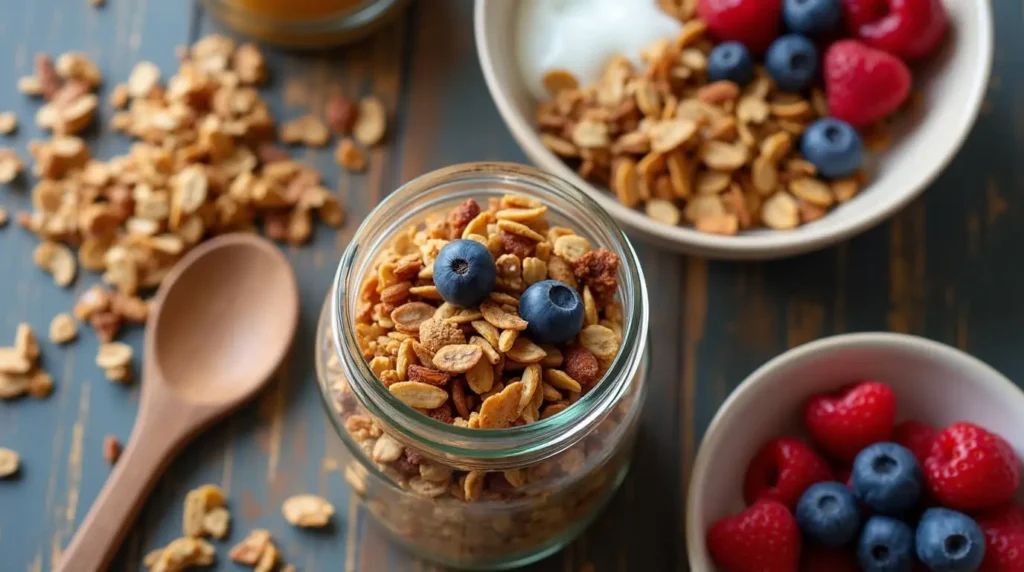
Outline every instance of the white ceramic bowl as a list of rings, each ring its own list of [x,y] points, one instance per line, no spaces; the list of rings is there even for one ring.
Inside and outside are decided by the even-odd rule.
[[[764,364],[735,389],[711,421],[700,447],[689,484],[686,529],[690,568],[710,572],[717,570],[706,548],[705,531],[719,518],[743,510],[742,481],[748,462],[765,442],[774,436],[799,435],[802,406],[810,396],[835,389],[853,381],[869,379],[890,384],[897,396],[900,420],[915,418],[940,428],[957,421],[972,421],[1003,436],[1024,460],[1024,392],[990,366],[952,347],[914,336],[885,333],[860,333],[825,338],[793,349]]]
[[[518,2],[503,0],[476,0],[474,21],[477,49],[487,86],[505,123],[528,158],[541,168],[568,180],[588,193],[617,220],[652,242],[670,249],[703,256],[731,259],[767,259],[799,254],[828,246],[868,229],[898,211],[921,192],[949,162],[963,142],[978,113],[990,72],[992,56],[992,24],[989,0],[949,0],[945,2],[951,22],[951,32],[940,53],[914,72],[916,87],[925,97],[919,114],[901,119],[893,134],[893,147],[880,155],[870,171],[870,184],[854,199],[819,220],[790,231],[754,230],[730,237],[700,233],[692,228],[662,224],[620,204],[607,190],[587,182],[541,144],[534,125],[536,103],[522,81],[516,59],[515,37]]]

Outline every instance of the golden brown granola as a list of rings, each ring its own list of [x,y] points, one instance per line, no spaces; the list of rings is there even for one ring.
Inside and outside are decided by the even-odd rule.
[[[543,145],[575,167],[581,176],[608,187],[625,206],[642,209],[651,219],[667,225],[689,224],[703,232],[728,235],[759,226],[782,230],[822,217],[831,207],[858,192],[860,176],[843,185],[843,199],[835,187],[803,168],[790,169],[792,161],[803,161],[793,143],[812,121],[828,113],[821,90],[811,90],[810,100],[801,95],[779,92],[762,68],[752,83],[743,88],[729,81],[707,81],[706,58],[714,44],[705,35],[706,25],[694,16],[695,1],[661,1],[662,8],[685,22],[679,37],[672,41],[662,39],[643,52],[645,66],[637,68],[624,56],[610,61],[599,81],[583,87],[567,70],[551,70],[544,79],[553,100],[538,104],[537,123]],[[816,188],[810,189],[806,181],[814,181]]]
[[[20,464],[20,458],[17,452],[10,449],[0,447],[0,479],[8,478],[14,475],[18,472]]]
[[[552,405],[560,412],[590,389],[618,351],[621,334],[597,323],[605,319],[617,324],[622,314],[614,297],[618,282],[618,257],[606,249],[594,249],[589,240],[570,229],[549,226],[544,205],[524,196],[508,195],[490,202],[486,211],[471,199],[430,219],[424,227],[413,227],[399,234],[379,257],[371,275],[364,280],[356,329],[363,355],[376,375],[396,398],[440,421],[473,428],[501,428],[537,422]],[[560,280],[581,291],[593,324],[584,329],[575,343],[560,347],[536,345],[526,334],[527,322],[518,316],[518,299],[529,284],[545,278]],[[458,308],[438,298],[432,276],[434,258],[451,237],[469,238],[487,245],[495,259],[499,275],[495,292],[476,308]],[[586,379],[575,380],[562,368],[564,353],[575,356],[574,371]]]
[[[283,502],[282,511],[286,521],[295,526],[307,528],[321,528],[327,526],[334,513],[334,507],[325,499],[319,496],[310,494],[302,494],[290,497]]]

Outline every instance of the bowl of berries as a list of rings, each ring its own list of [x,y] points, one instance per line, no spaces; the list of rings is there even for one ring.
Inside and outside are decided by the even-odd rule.
[[[815,250],[853,236],[892,215],[924,190],[956,154],[978,115],[993,59],[991,10],[989,0],[561,0],[476,0],[475,33],[479,58],[490,94],[517,143],[534,163],[585,190],[622,224],[653,243],[692,254],[729,259],[777,258]]]
[[[728,398],[709,425],[695,462],[689,486],[686,529],[690,567],[710,572],[901,571],[1007,572],[1024,570],[1024,487],[1020,486],[1024,451],[1024,392],[992,368],[959,350],[923,338],[889,333],[859,333],[826,338],[790,350],[753,372]]]

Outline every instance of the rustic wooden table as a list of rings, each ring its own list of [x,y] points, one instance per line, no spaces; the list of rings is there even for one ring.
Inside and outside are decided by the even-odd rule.
[[[962,151],[927,194],[889,222],[837,247],[794,259],[768,263],[713,262],[640,247],[651,293],[653,342],[652,384],[633,470],[622,491],[587,533],[563,552],[529,568],[536,571],[686,570],[683,523],[686,478],[703,430],[729,391],[760,363],[794,345],[837,332],[879,330],[917,333],[966,349],[1011,376],[1024,381],[1024,368],[1014,334],[1024,321],[1024,303],[1015,297],[1024,287],[1024,273],[1013,254],[1024,240],[1024,198],[1018,189],[1024,175],[1017,145],[1024,144],[1022,6],[1019,2],[994,3],[998,41],[994,72],[983,113]],[[304,158],[322,168],[347,202],[351,223],[337,234],[321,228],[309,248],[286,248],[301,284],[302,320],[297,345],[286,371],[258,401],[219,425],[184,451],[158,485],[116,561],[115,570],[137,570],[143,554],[179,536],[181,503],[186,490],[205,482],[217,482],[229,492],[235,521],[229,542],[238,541],[252,527],[268,527],[298,570],[395,571],[432,569],[392,546],[353,503],[340,473],[326,468],[340,445],[325,420],[314,380],[311,333],[337,258],[362,215],[400,182],[443,165],[473,160],[524,160],[489,100],[477,62],[471,30],[471,3],[465,0],[417,3],[404,19],[358,46],[318,55],[271,52],[272,85],[267,92],[280,118],[320,108],[330,93],[377,93],[394,112],[389,145],[373,152],[367,175],[337,175],[328,150],[305,151]],[[19,479],[0,482],[0,571],[50,569],[110,472],[100,453],[105,434],[128,438],[138,402],[138,388],[107,383],[93,362],[97,341],[85,330],[78,342],[63,349],[44,341],[45,365],[56,377],[56,391],[49,399],[0,403],[0,445],[20,451],[24,465]],[[1,143],[19,148],[41,134],[30,122],[35,106],[14,90],[14,79],[31,72],[33,53],[84,50],[97,59],[110,83],[124,80],[137,60],[151,60],[167,72],[175,68],[174,47],[219,29],[195,3],[182,1],[112,0],[100,10],[81,0],[36,0],[9,3],[0,22],[0,76],[9,80],[0,93],[0,108],[18,111],[23,125],[17,135]],[[0,232],[0,333],[12,336],[17,323],[25,320],[44,333],[52,316],[71,307],[74,297],[97,279],[88,275],[69,290],[58,289],[31,261],[35,238],[11,224]],[[286,496],[302,491],[319,492],[339,507],[336,528],[325,533],[300,532],[285,524],[278,507]],[[95,137],[94,153],[106,156],[125,151],[127,140],[104,131]],[[2,190],[0,204],[13,211],[29,206],[24,191]],[[226,560],[223,547],[217,569],[242,569]],[[138,349],[142,331],[131,331],[125,338]]]

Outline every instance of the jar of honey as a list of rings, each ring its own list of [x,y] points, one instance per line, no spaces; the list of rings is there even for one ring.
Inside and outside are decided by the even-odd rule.
[[[348,43],[362,39],[403,9],[408,0],[204,0],[204,6],[208,12],[234,29],[260,40],[289,47],[321,47]]]

